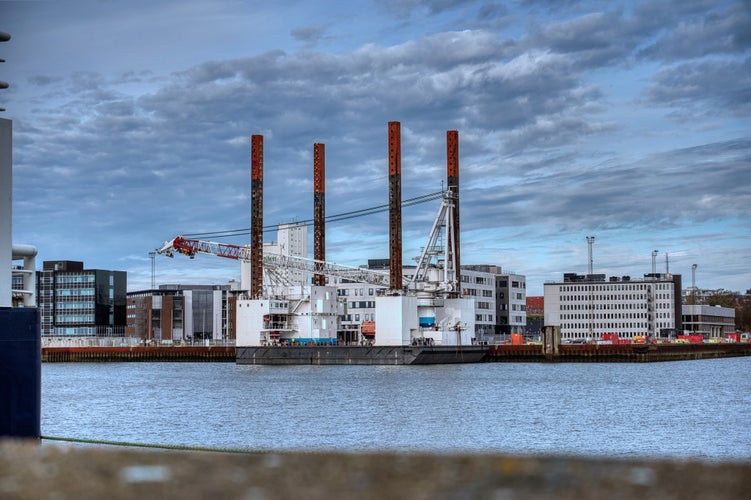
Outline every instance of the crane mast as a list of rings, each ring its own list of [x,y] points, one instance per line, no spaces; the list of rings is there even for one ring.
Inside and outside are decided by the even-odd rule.
[[[459,291],[458,255],[456,243],[457,239],[454,214],[456,207],[456,196],[451,189],[444,192],[442,203],[435,217],[427,243],[417,261],[417,269],[410,283],[410,289],[419,289],[419,283],[431,283],[439,291],[451,294]],[[443,276],[430,278],[430,268],[438,268],[442,266]],[[444,243],[440,244],[443,237]],[[433,262],[434,258],[438,262]]]

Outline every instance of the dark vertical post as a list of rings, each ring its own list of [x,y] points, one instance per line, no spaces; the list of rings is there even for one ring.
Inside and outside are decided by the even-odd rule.
[[[319,261],[325,261],[325,145],[320,143],[315,143],[313,154],[314,180],[314,260]],[[319,286],[325,286],[325,276],[320,273],[315,273],[313,279],[313,284]],[[321,265],[316,263],[316,270],[320,270]]]
[[[35,307],[13,308],[0,306],[0,437],[27,438],[41,438],[41,346],[39,309]]]
[[[250,291],[251,300],[261,298],[263,291],[263,135],[251,135],[251,167],[252,171],[251,190],[251,268]]]
[[[452,192],[454,199],[453,222],[454,231],[453,236],[454,243],[452,251],[456,254],[450,256],[452,262],[456,263],[455,276],[458,287],[461,287],[460,248],[460,233],[459,200],[459,165],[458,142],[458,131],[454,130],[449,130],[446,135],[447,139],[447,187]]]
[[[401,290],[402,286],[402,228],[401,205],[401,155],[400,122],[388,122],[389,171],[389,212],[390,234],[390,290]]]

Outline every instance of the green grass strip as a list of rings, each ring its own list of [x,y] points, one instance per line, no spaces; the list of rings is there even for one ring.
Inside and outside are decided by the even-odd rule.
[[[146,448],[172,450],[210,452],[246,454],[259,454],[270,453],[270,451],[254,450],[248,450],[232,448],[218,448],[184,445],[178,445],[156,444],[116,441],[78,438],[61,437],[51,436],[41,436],[42,440],[98,445]]]

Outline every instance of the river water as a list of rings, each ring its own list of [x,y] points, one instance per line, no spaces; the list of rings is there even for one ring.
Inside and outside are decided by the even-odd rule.
[[[709,460],[751,460],[751,357],[657,363],[497,363],[427,366],[252,366],[229,363],[43,363],[41,435],[51,437],[250,450],[479,452],[483,453],[556,454],[619,458],[695,458]]]

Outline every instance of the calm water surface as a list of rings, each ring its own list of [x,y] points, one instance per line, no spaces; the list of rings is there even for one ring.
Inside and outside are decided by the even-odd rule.
[[[42,367],[42,436],[255,450],[297,450],[475,452],[566,454],[617,457],[678,457],[723,460],[751,460],[751,357],[647,364],[509,363],[427,366],[246,366],[229,363],[45,363]]]

